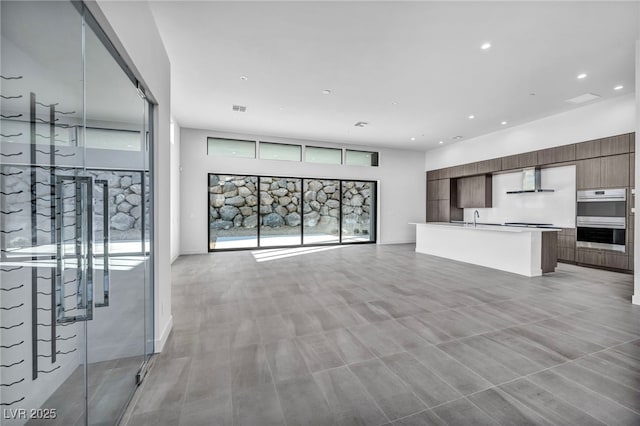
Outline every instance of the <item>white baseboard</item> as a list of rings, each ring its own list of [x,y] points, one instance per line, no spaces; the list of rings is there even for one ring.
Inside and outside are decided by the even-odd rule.
[[[634,294],[632,297],[632,304],[639,305],[640,305],[640,294]]]
[[[209,253],[207,251],[199,250],[184,250],[180,252],[180,255],[188,255],[201,254],[205,254]]]
[[[154,352],[157,353],[163,352],[162,351],[171,331],[173,323],[173,316],[171,315],[164,328],[159,338],[155,340]]]
[[[383,245],[402,244],[415,244],[416,242],[416,240],[414,239],[412,240],[405,240],[385,241],[381,241],[377,244]]]

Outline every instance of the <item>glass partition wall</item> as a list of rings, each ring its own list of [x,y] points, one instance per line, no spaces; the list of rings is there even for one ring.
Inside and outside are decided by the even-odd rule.
[[[1,1],[0,156],[0,359],[0,402],[3,408],[2,425],[20,425],[40,419],[45,424],[118,424],[153,348],[151,252],[152,206],[150,127],[151,107],[113,55],[107,41],[81,2],[25,2]]]
[[[209,174],[208,183],[209,251],[309,245],[323,245],[349,243],[371,243],[376,241],[376,182],[364,181],[245,175]]]

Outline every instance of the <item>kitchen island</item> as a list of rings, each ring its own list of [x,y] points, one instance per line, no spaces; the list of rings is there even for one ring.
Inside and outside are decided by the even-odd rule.
[[[536,228],[503,226],[441,222],[430,222],[428,223],[413,223],[416,227],[416,252],[442,257],[501,270],[531,277],[540,276],[544,273],[553,272],[557,264],[557,233],[561,229],[553,228]]]

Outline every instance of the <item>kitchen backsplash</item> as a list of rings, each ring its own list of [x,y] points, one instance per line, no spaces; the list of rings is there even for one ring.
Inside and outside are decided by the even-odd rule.
[[[492,223],[517,222],[546,223],[565,228],[575,228],[576,210],[576,172],[575,165],[547,168],[541,170],[541,186],[545,189],[554,189],[554,192],[511,194],[505,192],[521,189],[522,185],[522,171],[493,175],[492,184],[492,208],[477,209],[469,208],[464,209],[464,221],[473,221],[474,210],[478,210],[480,217],[479,222]]]

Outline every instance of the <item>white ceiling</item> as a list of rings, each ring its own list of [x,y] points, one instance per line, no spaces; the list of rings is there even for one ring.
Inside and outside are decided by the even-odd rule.
[[[578,107],[564,101],[591,91],[605,99],[634,92],[635,40],[639,38],[639,2],[275,2],[163,1],[150,4],[172,64],[172,106],[174,116],[181,126],[242,133],[421,150],[436,148],[441,139],[447,145],[458,134],[466,139],[502,129],[502,120],[512,126]],[[232,112],[233,103],[248,107],[246,113]],[[358,120],[371,123],[363,128],[353,126]],[[487,40],[493,46],[486,51],[479,48]],[[576,76],[583,72],[589,75],[580,81]],[[612,90],[618,84],[625,86],[621,91]],[[331,89],[331,95],[321,94],[323,89]]]

